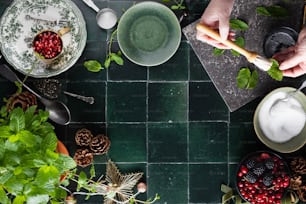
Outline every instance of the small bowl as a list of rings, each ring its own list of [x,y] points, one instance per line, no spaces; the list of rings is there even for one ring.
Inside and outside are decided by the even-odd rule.
[[[181,41],[181,28],[178,19],[171,9],[160,3],[149,1],[141,2],[129,8],[122,16],[119,21],[117,37],[119,46],[124,55],[131,61],[142,66],[156,66],[165,62],[171,58],[177,50]]]
[[[281,27],[271,31],[266,37],[264,41],[264,47],[263,45],[264,51],[264,55],[265,53],[266,57],[270,58],[276,53],[282,51],[282,50],[294,45],[295,45],[296,42],[298,38],[298,34],[294,29],[287,27]]]
[[[253,122],[255,131],[259,140],[263,143],[268,147],[276,151],[283,153],[290,153],[298,150],[306,144],[306,127],[304,122],[306,113],[306,97],[303,92],[299,91],[290,97],[288,101],[282,101],[277,104],[275,104],[275,100],[280,98],[284,98],[288,93],[296,90],[295,88],[289,87],[282,87],[274,90],[264,97],[257,107],[253,118]],[[289,107],[286,103],[290,101],[293,105]],[[272,131],[276,131],[281,130],[280,134],[276,134]],[[275,105],[274,108],[270,109],[273,104]]]
[[[256,151],[245,156],[241,161],[238,166],[236,176],[236,187],[237,191],[243,200],[249,203],[280,203],[281,199],[285,195],[290,184],[290,171],[288,165],[285,160],[278,155],[270,151]]]
[[[50,64],[54,62],[63,52],[63,43],[62,36],[70,30],[69,28],[63,28],[56,32],[52,30],[44,30],[35,35],[34,39],[33,37],[32,47],[35,54],[40,60],[47,64]]]

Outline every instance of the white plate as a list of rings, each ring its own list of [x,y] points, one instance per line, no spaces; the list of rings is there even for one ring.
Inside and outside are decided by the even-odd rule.
[[[81,55],[85,47],[87,36],[86,25],[82,14],[78,7],[70,0],[15,0],[5,11],[0,22],[0,46],[2,54],[8,62],[10,64],[17,70],[23,74],[38,78],[49,77],[57,75],[69,69],[74,65]],[[33,17],[51,20],[57,20],[61,19],[68,20],[68,25],[71,29],[71,31],[62,36],[63,42],[63,53],[60,58],[50,65],[47,65],[38,59],[35,55],[31,47],[31,39],[40,31],[48,29],[56,31],[60,30],[61,26],[59,25],[55,25],[49,22],[39,21],[31,19],[26,19],[26,15],[30,15]]]

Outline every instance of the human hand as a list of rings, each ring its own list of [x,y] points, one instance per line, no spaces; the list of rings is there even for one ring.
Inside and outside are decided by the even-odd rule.
[[[211,1],[205,10],[201,18],[200,23],[204,24],[215,30],[219,30],[220,35],[222,39],[227,40],[225,39],[233,40],[235,39],[235,35],[233,32],[229,32],[229,25],[230,15],[233,7],[234,1],[235,0],[211,0]],[[197,33],[197,39],[201,41],[209,44],[215,47],[222,49],[229,49],[228,47],[217,41],[207,36],[206,34],[202,33],[198,30]]]
[[[279,69],[282,70],[284,76],[291,77],[297,77],[302,75],[306,73],[306,27],[304,27],[301,31],[298,38],[296,45],[290,47],[280,52],[275,54],[273,57],[275,59],[280,63]]]

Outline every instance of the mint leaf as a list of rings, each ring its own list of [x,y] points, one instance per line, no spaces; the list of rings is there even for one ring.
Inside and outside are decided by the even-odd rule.
[[[247,23],[246,23],[243,21],[239,19],[231,19],[230,22],[230,26],[232,29],[244,31],[248,29],[249,28]]]
[[[225,49],[214,48],[213,50],[213,54],[216,56],[218,56],[222,55],[225,51]]]
[[[88,71],[93,72],[98,72],[102,70],[100,69],[103,69],[102,65],[96,60],[87,60],[89,61],[85,61],[83,65],[87,68]]]
[[[245,89],[251,89],[255,87],[256,87],[258,80],[258,74],[256,70],[252,71],[248,68],[241,68],[236,79],[238,88]]]
[[[276,5],[272,6],[260,6],[256,8],[256,12],[261,15],[267,16],[278,17],[276,18],[287,17],[289,15],[288,12],[288,10],[286,8]]]
[[[272,65],[271,67],[267,72],[271,78],[272,78],[278,81],[282,81],[283,77],[283,74],[281,70],[279,70],[279,63],[274,59],[272,59]]]
[[[110,57],[111,59],[112,60],[116,62],[116,64],[121,65],[123,65],[124,62],[122,57],[119,55],[115,53],[111,53]]]

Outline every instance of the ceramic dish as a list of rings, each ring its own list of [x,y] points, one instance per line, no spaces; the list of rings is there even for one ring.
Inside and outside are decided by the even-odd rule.
[[[121,17],[118,26],[118,41],[120,48],[125,56],[134,63],[144,66],[154,66],[162,64],[171,58],[178,49],[181,39],[181,30],[179,22],[174,13],[167,7],[162,4],[154,2],[146,1],[137,4],[128,9]]]
[[[293,137],[289,140],[283,142],[279,142],[271,139],[265,135],[260,124],[259,119],[260,111],[269,111],[267,107],[264,107],[264,104],[268,105],[272,103],[273,105],[273,101],[271,101],[271,97],[276,95],[274,94],[287,93],[293,91],[297,90],[296,89],[291,87],[282,87],[276,89],[271,92],[266,96],[263,99],[256,108],[253,120],[254,128],[258,138],[263,143],[268,147],[276,151],[283,153],[290,153],[296,151],[305,145],[306,141],[306,128],[305,124],[303,128],[301,131],[298,135]],[[294,96],[294,97],[300,104],[304,110],[305,112],[306,110],[306,96],[302,93],[304,92],[297,92]],[[298,119],[294,116],[288,115],[285,116],[286,124],[292,124],[296,125],[298,121],[295,121]],[[286,132],[285,131],[284,127],[281,128],[282,132]]]
[[[280,203],[281,200],[284,194],[285,195],[290,183],[290,172],[289,167],[285,160],[278,155],[272,152],[268,151],[257,151],[249,154],[244,157],[238,165],[236,176],[236,189],[239,194],[246,202],[251,203]]]
[[[38,78],[55,76],[67,70],[74,65],[81,55],[85,47],[87,36],[86,25],[82,13],[74,3],[70,0],[15,0],[5,11],[0,22],[0,45],[1,51],[4,57],[15,69],[24,74]],[[51,64],[47,64],[37,59],[31,47],[32,40],[36,34],[43,30],[52,30],[57,31],[66,26],[70,27],[70,32],[62,36],[63,44],[63,52],[60,58]],[[58,20],[63,20],[67,21],[66,24],[60,24]],[[36,20],[38,19],[45,19],[43,20]]]

